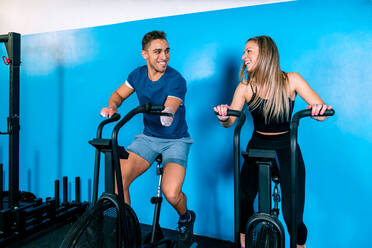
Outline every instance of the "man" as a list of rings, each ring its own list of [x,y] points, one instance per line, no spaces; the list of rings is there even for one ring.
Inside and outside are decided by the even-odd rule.
[[[193,142],[189,135],[185,117],[185,108],[184,104],[186,89],[186,82],[179,72],[168,66],[170,49],[164,32],[152,31],[144,36],[142,42],[142,55],[148,65],[139,67],[130,73],[126,82],[119,87],[110,97],[108,107],[102,108],[101,115],[109,118],[117,109],[125,99],[135,92],[141,105],[150,102],[154,104],[161,104],[165,106],[164,112],[172,113],[174,117],[164,116],[157,116],[144,114],[144,132],[136,136],[134,141],[127,148],[129,155],[127,160],[121,159],[121,164],[124,192],[126,203],[130,205],[129,186],[134,180],[151,166],[158,154],[162,154],[164,166],[162,184],[162,190],[166,199],[176,210],[180,216],[178,223],[178,233],[177,247],[188,247],[192,244],[193,226],[196,217],[194,212],[187,209],[187,200],[185,194],[181,191],[185,175],[189,150]]]

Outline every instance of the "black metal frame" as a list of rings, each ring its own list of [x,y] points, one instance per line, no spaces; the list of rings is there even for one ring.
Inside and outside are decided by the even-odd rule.
[[[239,203],[240,187],[240,134],[242,127],[244,124],[246,119],[246,115],[242,111],[232,110],[227,110],[227,116],[233,116],[238,117],[238,122],[234,130],[233,143],[234,165],[234,247],[240,248],[240,234],[239,230],[240,226],[240,207]]]
[[[19,193],[19,136],[20,126],[19,122],[20,102],[20,78],[21,36],[19,33],[10,32],[6,35],[0,35],[0,42],[4,43],[7,51],[10,63],[9,64],[9,116],[7,120],[7,132],[2,134],[9,134],[9,206],[17,206]]]
[[[260,213],[271,214],[272,206],[271,194],[272,188],[272,175],[275,168],[279,165],[277,156],[275,150],[250,149],[246,152],[242,152],[243,157],[246,159],[251,158],[255,159],[255,165],[250,166],[258,166],[258,193],[259,191],[258,208]]]
[[[100,152],[103,152],[105,156],[105,192],[112,194],[114,194],[114,178],[113,171],[114,171],[112,163],[112,146],[111,139],[102,139],[102,129],[106,124],[120,120],[120,114],[115,114],[110,118],[105,120],[100,123],[97,129],[97,134],[95,139],[88,142],[95,147],[96,147],[95,158],[94,174],[93,187],[93,196],[92,203],[96,205],[98,198],[99,172],[100,170]]]
[[[153,217],[152,229],[150,233],[148,234],[150,238],[150,240],[148,240],[150,244],[154,243],[159,240],[163,238],[164,236],[160,227],[159,221],[160,217],[161,206],[163,198],[162,197],[162,192],[161,188],[163,175],[162,159],[162,155],[160,153],[156,159],[157,164],[156,169],[156,173],[159,177],[157,191],[157,195],[153,197],[152,197],[150,202],[155,205]]]
[[[291,217],[291,222],[292,230],[289,230],[290,234],[290,248],[296,248],[297,244],[297,228],[292,228],[297,226],[296,220],[297,220],[296,192],[296,172],[298,164],[298,159],[297,142],[298,130],[299,122],[301,118],[308,117],[312,116],[312,109],[303,110],[298,112],[293,115],[291,123],[290,136],[291,163],[291,207],[292,211],[291,212],[292,216]],[[330,110],[326,110],[323,116],[333,116],[336,112],[332,109]]]

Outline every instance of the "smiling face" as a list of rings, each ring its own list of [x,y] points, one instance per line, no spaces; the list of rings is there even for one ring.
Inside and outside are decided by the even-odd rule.
[[[169,53],[170,49],[168,43],[165,39],[155,39],[150,42],[144,50],[142,50],[142,55],[145,59],[147,63],[148,69],[150,73],[164,73],[167,67],[170,57]]]
[[[243,60],[248,72],[252,72],[256,68],[258,56],[259,54],[259,47],[257,43],[255,41],[251,40],[246,43],[246,44],[242,58],[242,60]]]

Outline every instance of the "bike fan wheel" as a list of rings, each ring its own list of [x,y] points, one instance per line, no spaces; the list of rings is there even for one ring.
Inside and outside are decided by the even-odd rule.
[[[276,227],[271,223],[266,221],[261,221],[263,222],[256,222],[255,224],[246,235],[246,247],[255,248],[280,248],[281,246],[280,233]]]
[[[141,246],[141,231],[137,217],[131,207],[125,204],[127,225],[128,239],[127,243],[129,247],[119,246],[119,241],[122,236],[120,229],[120,223],[118,207],[115,201],[109,198],[100,198],[95,205],[91,208],[82,216],[81,216],[68,232],[60,247],[61,248],[135,248]]]

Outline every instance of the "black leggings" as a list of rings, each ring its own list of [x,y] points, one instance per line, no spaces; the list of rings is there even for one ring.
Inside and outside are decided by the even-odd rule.
[[[248,144],[246,149],[262,149],[275,150],[279,161],[279,171],[282,202],[283,216],[288,229],[291,230],[291,215],[290,192],[290,169],[291,165],[290,158],[290,136],[289,132],[281,135],[262,135],[256,132],[254,132],[251,139]],[[258,191],[258,170],[253,160],[249,159],[250,160],[245,160],[241,172],[241,176],[240,217],[240,228],[242,233],[244,233],[246,224],[249,218],[254,214],[253,203]],[[305,193],[305,168],[303,159],[299,147],[297,147],[298,151],[298,165],[296,179],[297,195],[296,199],[297,209],[297,244],[302,245],[306,242],[307,234],[307,230],[305,225],[303,222],[303,217]]]

